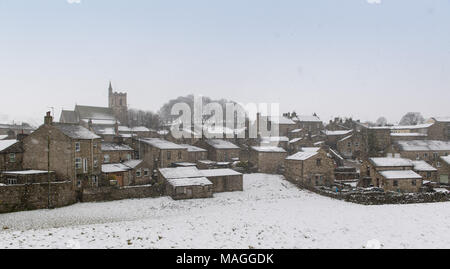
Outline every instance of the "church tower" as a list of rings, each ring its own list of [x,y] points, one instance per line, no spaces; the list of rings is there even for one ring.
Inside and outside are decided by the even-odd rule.
[[[115,116],[120,122],[121,125],[128,125],[128,116],[127,97],[127,93],[123,92],[114,92],[112,86],[111,82],[109,83],[108,94],[108,107],[112,109]]]

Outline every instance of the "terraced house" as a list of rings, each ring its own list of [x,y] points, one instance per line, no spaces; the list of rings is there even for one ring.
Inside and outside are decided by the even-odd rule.
[[[97,135],[85,128],[77,124],[70,124],[54,123],[49,111],[47,114],[43,123],[38,129],[23,139],[23,169],[49,170],[54,171],[58,179],[71,180],[76,188],[83,188],[96,185],[101,174],[102,157],[101,146],[101,138]]]
[[[134,148],[138,153],[138,157],[144,161],[145,165],[152,169],[170,167],[175,165],[175,163],[188,161],[188,154],[187,147],[162,139],[158,138],[140,138],[142,139],[133,140],[137,143],[133,143]]]

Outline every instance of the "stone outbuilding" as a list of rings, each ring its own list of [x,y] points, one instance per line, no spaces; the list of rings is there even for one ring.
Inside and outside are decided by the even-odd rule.
[[[386,191],[390,191],[406,193],[414,193],[418,192],[422,186],[422,177],[418,174],[411,170],[387,170],[383,171],[380,171],[379,174],[381,178],[381,187]]]
[[[8,139],[4,140],[0,140],[0,171],[17,170],[22,170],[23,148],[21,142],[17,140],[13,139]]]
[[[280,147],[268,146],[253,146],[250,151],[250,155],[249,162],[251,166],[255,166],[257,168],[257,172],[262,173],[266,173],[275,174],[280,172],[284,166],[284,161],[287,156],[287,151]]]
[[[232,161],[237,158],[238,159],[240,155],[240,148],[236,145],[228,141],[220,139],[209,139],[203,140],[197,142],[196,146],[207,149],[208,153],[208,159],[213,161],[220,162],[228,162]]]

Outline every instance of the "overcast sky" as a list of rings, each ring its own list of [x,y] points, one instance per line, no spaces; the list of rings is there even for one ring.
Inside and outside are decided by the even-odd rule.
[[[309,0],[225,0],[221,1],[201,0],[132,0],[0,0],[0,122],[21,121],[26,120],[40,125],[45,111],[53,106],[58,119],[61,108],[73,109],[74,104],[107,106],[107,87],[110,79],[115,89],[127,91],[130,107],[156,111],[169,99],[191,93],[230,99],[241,102],[279,102],[282,110],[295,110],[302,115],[315,112],[326,122],[333,116],[346,116],[374,121],[380,116],[384,116],[391,122],[397,122],[407,111],[421,111],[424,116],[450,116],[450,0]]]

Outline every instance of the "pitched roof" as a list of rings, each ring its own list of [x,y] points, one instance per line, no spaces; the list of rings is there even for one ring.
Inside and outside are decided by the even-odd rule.
[[[203,176],[196,167],[177,167],[173,168],[159,168],[159,171],[161,174],[165,179],[180,178],[198,177],[202,177]]]
[[[186,147],[188,152],[207,152],[207,150],[199,147],[187,144],[180,144],[181,146]]]
[[[53,126],[69,137],[75,139],[97,139],[101,137],[97,135],[86,128],[79,125],[71,124],[65,124],[57,123],[59,124],[54,123]]]
[[[333,131],[329,130],[326,130],[322,131],[325,135],[330,136],[346,135],[352,133],[352,130],[339,130]]]
[[[2,151],[17,143],[18,141],[19,140],[11,139],[9,140],[0,140],[0,151]]]
[[[302,140],[304,138],[295,138],[291,140],[290,139],[289,144],[292,144]]]
[[[242,174],[236,171],[231,169],[226,168],[224,169],[211,169],[199,170],[199,171],[203,176],[207,177],[226,176],[242,175]]]
[[[130,170],[130,167],[127,166],[121,163],[114,163],[112,164],[102,164],[102,165],[101,169],[103,173],[109,173],[124,172]]]
[[[270,152],[283,153],[287,152],[282,148],[281,147],[269,146],[252,146],[251,148],[256,151],[260,152],[264,152],[268,153]]]
[[[112,109],[107,107],[86,106],[76,105],[75,110],[77,112],[80,119],[90,119],[95,120],[93,119],[102,120],[116,120]]]
[[[63,110],[62,110],[60,118],[60,121],[64,123],[78,123],[77,113],[76,115],[75,111]]]
[[[196,177],[194,178],[177,178],[167,179],[167,182],[171,185],[176,187],[191,186],[205,186],[214,184],[205,177]]]
[[[239,147],[232,143],[228,141],[220,139],[210,139],[206,140],[206,142],[207,144],[217,149],[239,149]]]
[[[409,166],[413,166],[413,164],[411,160],[402,158],[382,157],[378,157],[374,158],[369,158],[369,161],[374,165],[378,167],[396,167]]]
[[[428,134],[418,133],[392,133],[389,135],[397,137],[406,137],[417,136],[426,137],[427,135]]]
[[[150,129],[144,126],[135,126],[137,127],[132,127],[131,130],[133,132],[149,132],[150,130]]]
[[[187,148],[183,146],[163,139],[157,138],[144,138],[139,140],[142,142],[148,144],[156,148],[163,149],[185,149]]]
[[[417,171],[436,171],[438,170],[426,162],[422,160],[415,160],[417,161],[412,161],[412,162],[414,166],[414,170]]]
[[[450,141],[427,140],[426,140],[413,140],[409,141],[400,141],[396,142],[400,149],[404,151],[450,151]]]
[[[434,120],[438,122],[450,122],[450,117],[448,116],[446,117],[433,117]]]
[[[418,174],[411,170],[388,170],[386,171],[380,171],[380,173],[384,178],[389,179],[421,179],[422,177]]]
[[[318,116],[310,115],[312,116],[306,115],[299,115],[295,118],[297,118],[299,122],[321,122],[320,118]]]
[[[133,149],[129,146],[125,144],[122,144],[110,142],[102,142],[101,145],[101,150],[104,151],[133,151]]]
[[[450,165],[450,155],[448,156],[441,156],[440,158],[445,162]]]
[[[116,135],[116,133],[114,127],[108,127],[96,125],[93,125],[92,128],[94,133],[98,134],[99,135]]]
[[[318,152],[310,151],[306,152],[298,152],[292,155],[287,157],[286,159],[289,160],[299,160],[301,161],[306,160],[318,154]]]
[[[143,162],[143,160],[139,160],[133,159],[134,160],[129,160],[123,163],[125,165],[133,169]]]

